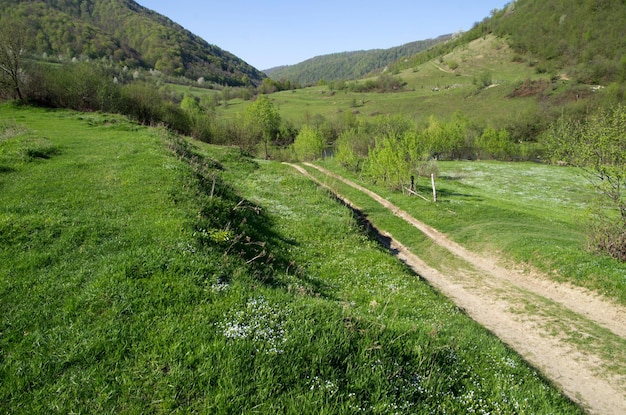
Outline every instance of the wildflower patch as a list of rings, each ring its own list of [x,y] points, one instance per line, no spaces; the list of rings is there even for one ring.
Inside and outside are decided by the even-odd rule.
[[[226,313],[223,320],[215,324],[225,337],[234,341],[245,340],[252,341],[255,346],[257,352],[263,352],[267,354],[280,354],[285,351],[281,348],[287,339],[285,325],[287,315],[284,309],[276,305],[269,304],[267,300],[263,298],[254,298],[249,300],[243,308],[239,310]]]

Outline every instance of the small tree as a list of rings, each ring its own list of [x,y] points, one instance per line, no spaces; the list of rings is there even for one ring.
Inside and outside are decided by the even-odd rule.
[[[281,117],[276,108],[266,95],[260,95],[255,102],[246,109],[245,118],[246,129],[254,138],[257,142],[262,141],[264,145],[265,158],[269,160],[269,146],[274,139],[279,135],[281,123]]]
[[[432,156],[439,159],[457,159],[461,157],[464,151],[465,144],[466,126],[467,122],[459,115],[455,115],[454,119],[448,122],[442,121],[433,116],[430,117],[428,126],[423,132],[426,143]]]
[[[591,215],[591,244],[605,251],[616,258],[626,262],[626,108],[622,105],[613,109],[597,113],[585,123],[560,118],[547,133],[547,140],[555,160],[563,160],[581,168],[602,196],[599,210]]]
[[[483,132],[481,136],[476,140],[476,144],[480,152],[481,156],[486,158],[491,157],[500,160],[510,158],[512,145],[509,134],[505,129],[496,130],[488,126]]]
[[[294,142],[294,150],[299,160],[303,161],[314,160],[321,157],[326,144],[323,135],[315,129],[306,125],[301,128],[301,129]]]
[[[367,175],[376,182],[380,180],[385,185],[394,190],[401,190],[408,181],[411,175],[415,172],[416,160],[412,153],[413,139],[413,134],[407,132],[401,136],[394,135],[381,137],[378,139],[374,148],[370,149],[365,170]]]
[[[23,71],[24,57],[26,53],[29,38],[27,28],[22,22],[10,21],[5,18],[0,21],[0,75],[5,78],[9,87],[12,91],[13,98],[24,99],[22,91],[22,87],[24,75]]]
[[[365,155],[358,154],[357,146],[358,146],[360,139],[356,129],[350,129],[341,133],[335,143],[335,152],[334,156],[339,163],[346,168],[354,172],[358,172]]]

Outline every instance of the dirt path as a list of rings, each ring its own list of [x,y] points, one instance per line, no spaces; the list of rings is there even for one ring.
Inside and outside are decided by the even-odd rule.
[[[436,269],[422,260],[384,230],[378,230],[395,254],[418,274],[451,299],[469,315],[500,338],[546,376],[567,395],[591,414],[626,414],[626,310],[584,289],[552,281],[547,276],[535,275],[503,267],[494,259],[469,251],[433,228],[417,220],[385,199],[357,184],[315,165],[305,163],[310,167],[365,193],[466,263],[467,267],[441,270]],[[292,165],[296,169],[333,193],[354,209],[361,210],[329,186],[316,179],[300,166]]]

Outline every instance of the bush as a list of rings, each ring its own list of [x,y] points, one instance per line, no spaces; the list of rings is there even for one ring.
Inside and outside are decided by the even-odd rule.
[[[358,172],[365,157],[358,152],[358,145],[361,140],[356,129],[352,129],[342,133],[337,140],[335,144],[335,158],[342,166],[354,172]],[[367,148],[365,148],[365,156],[367,153]]]
[[[511,159],[515,151],[513,147],[515,145],[511,142],[509,133],[505,129],[497,130],[489,127],[484,130],[482,135],[475,141],[481,158],[491,158],[501,160]]]
[[[479,89],[483,89],[488,87],[492,85],[493,82],[492,77],[492,73],[488,71],[485,71],[478,76],[473,79],[473,84],[479,88]]]
[[[590,245],[595,246],[612,256],[621,260],[626,260],[626,236],[626,165],[626,107],[620,105],[609,110],[601,111],[593,115],[585,122],[563,118],[556,121],[546,135],[546,141],[551,151],[552,159],[558,161],[563,160],[580,168],[598,191],[598,206],[589,218],[591,224]]]
[[[322,157],[324,148],[326,144],[323,136],[315,129],[306,125],[301,129],[294,142],[294,150],[299,160],[304,161],[310,161]]]
[[[383,74],[375,79],[368,79],[362,84],[357,82],[351,83],[348,87],[348,89],[354,92],[370,92],[374,91],[382,93],[387,92],[400,91],[407,84],[400,77],[387,74]]]
[[[467,155],[466,142],[466,137],[469,131],[468,126],[468,121],[461,116],[456,114],[451,121],[447,122],[438,120],[435,116],[430,116],[428,127],[422,132],[425,144],[430,156],[439,159],[459,159]]]
[[[29,81],[26,91],[29,100],[51,107],[68,108],[80,111],[96,111],[115,112],[119,111],[120,93],[120,87],[113,82],[113,74],[101,67],[87,63],[67,63],[57,69],[44,64],[33,67],[29,75]]]
[[[588,248],[593,251],[597,251],[600,253],[604,253],[623,262],[626,262],[626,223],[617,223],[601,211],[599,211],[592,215],[593,219],[589,222],[588,235]]]

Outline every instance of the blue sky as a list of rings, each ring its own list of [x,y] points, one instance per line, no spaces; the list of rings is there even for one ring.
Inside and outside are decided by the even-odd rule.
[[[502,0],[398,0],[394,1],[350,0],[323,0],[312,2],[273,0],[264,1],[238,0],[201,1],[197,0],[138,0],[139,4],[166,16],[208,42],[232,53],[258,69],[262,70],[277,66],[295,64],[315,56],[339,52],[392,47],[449,33],[468,30],[477,22],[488,16],[493,9],[502,9],[509,1]]]

